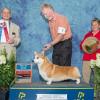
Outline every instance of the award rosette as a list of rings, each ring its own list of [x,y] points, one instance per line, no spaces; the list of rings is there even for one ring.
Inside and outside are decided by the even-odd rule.
[[[99,40],[95,37],[89,37],[85,39],[82,45],[82,48],[85,53],[91,54],[96,52],[98,48],[98,46]]]

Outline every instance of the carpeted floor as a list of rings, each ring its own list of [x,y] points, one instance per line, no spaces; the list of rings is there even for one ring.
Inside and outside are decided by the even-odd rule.
[[[85,82],[81,81],[81,83],[79,84],[77,84],[73,81],[74,82],[70,81],[64,81],[62,82],[57,82],[50,84],[52,85],[47,85],[46,82],[36,82],[24,84],[15,84],[11,87],[14,88],[18,88],[16,87],[21,88],[23,87],[24,88],[91,88],[88,83],[87,85]]]

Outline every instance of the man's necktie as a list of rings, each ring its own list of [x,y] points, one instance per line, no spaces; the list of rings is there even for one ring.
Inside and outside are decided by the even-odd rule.
[[[6,23],[5,24],[4,29],[5,39],[6,37],[6,42],[8,42],[9,38],[9,36]]]

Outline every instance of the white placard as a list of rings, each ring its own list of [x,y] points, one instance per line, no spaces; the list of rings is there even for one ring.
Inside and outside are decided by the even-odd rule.
[[[36,100],[69,100],[67,98],[67,94],[37,94],[37,96]]]

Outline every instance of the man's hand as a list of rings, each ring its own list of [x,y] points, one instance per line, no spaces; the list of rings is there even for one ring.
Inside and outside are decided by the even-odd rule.
[[[5,27],[6,25],[6,23],[5,22],[0,20],[0,27]]]
[[[9,44],[13,44],[14,42],[14,40],[10,38],[7,42]]]
[[[98,49],[100,49],[100,40],[98,44]]]
[[[49,50],[52,46],[52,45],[53,44],[49,43],[45,45],[44,46],[43,50],[45,51]]]

